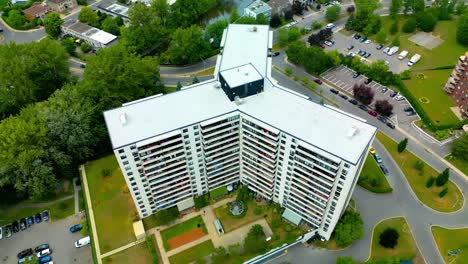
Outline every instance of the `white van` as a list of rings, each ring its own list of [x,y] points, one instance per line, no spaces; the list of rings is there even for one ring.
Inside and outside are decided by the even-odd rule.
[[[37,257],[40,258],[51,254],[52,252],[50,248],[46,248],[48,249],[45,249],[41,251],[37,252]]]
[[[75,246],[76,248],[80,248],[84,246],[89,244],[90,242],[90,237],[88,236],[83,238],[82,238],[78,240],[75,242]]]

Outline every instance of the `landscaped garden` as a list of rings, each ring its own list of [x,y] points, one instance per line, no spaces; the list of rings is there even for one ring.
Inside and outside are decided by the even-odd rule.
[[[444,125],[454,124],[460,121],[455,115],[450,108],[456,106],[446,93],[442,89],[447,81],[452,69],[447,70],[435,70],[418,72],[418,74],[422,73],[424,77],[419,79],[414,72],[412,75],[412,79],[404,81],[405,84],[415,97],[420,100],[420,104],[430,117],[435,124]],[[429,100],[421,100],[426,97]]]
[[[129,243],[135,240],[132,224],[134,220],[138,219],[138,215],[131,197],[126,183],[114,155],[110,155],[100,159],[86,163],[85,167],[94,215],[101,252],[104,253]]]
[[[163,241],[163,245],[166,251],[174,249],[188,243],[200,238],[207,234],[207,230],[204,222],[201,216],[198,216],[171,227],[160,232]]]
[[[396,257],[402,261],[405,260],[412,260],[412,263],[418,264],[419,263],[425,263],[418,249],[409,227],[404,217],[396,217],[381,221],[374,227],[371,248],[371,252],[368,260],[378,260],[383,258]],[[384,230],[386,234],[383,236]],[[395,237],[395,230],[397,235]],[[389,228],[392,231],[388,231]],[[396,240],[396,246],[394,243]]]
[[[398,165],[405,176],[413,191],[421,202],[433,209],[442,212],[452,212],[460,209],[463,205],[463,196],[458,187],[453,182],[449,180],[441,186],[437,186],[434,182],[440,173],[425,163],[408,150],[405,150],[401,153],[398,152],[397,143],[383,133],[379,132],[377,134],[378,140],[382,143]]]
[[[359,177],[358,184],[362,187],[372,192],[377,193],[387,193],[393,190],[387,180],[386,177],[380,168],[375,160],[372,155],[368,154],[363,168]]]
[[[193,247],[174,255],[169,257],[169,260],[171,264],[184,264],[194,262],[200,261],[205,257],[213,253],[215,249],[211,240],[208,240]]]
[[[432,226],[432,232],[440,253],[446,263],[457,264],[465,264],[468,259],[468,228],[460,229],[448,229],[436,226]]]

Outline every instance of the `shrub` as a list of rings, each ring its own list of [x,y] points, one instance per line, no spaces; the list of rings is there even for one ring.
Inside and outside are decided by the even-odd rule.
[[[291,232],[292,230],[292,226],[288,224],[288,225],[285,226],[285,231],[287,232]]]
[[[290,74],[291,76],[293,72],[291,68],[285,68],[285,71],[286,75],[290,76]]]
[[[202,196],[195,197],[194,200],[195,208],[199,209],[204,207],[209,204],[208,203],[206,195],[202,195]]]
[[[393,111],[393,105],[388,102],[389,101],[385,99],[383,100],[377,100],[375,104],[375,111],[384,116],[388,116],[392,115]]]
[[[441,198],[443,198],[448,192],[448,187],[446,187],[437,195]]]
[[[102,169],[101,172],[101,176],[104,177],[108,177],[112,175],[112,173],[110,169]]]
[[[81,50],[83,53],[87,53],[91,51],[92,49],[92,48],[87,42],[83,42],[80,46]]]
[[[308,85],[309,83],[309,79],[307,77],[303,77],[302,80],[301,80],[304,85]]]
[[[391,248],[393,249],[398,243],[399,234],[397,230],[393,228],[387,228],[380,234],[379,239],[379,244],[386,248]]]
[[[402,27],[402,31],[406,33],[411,33],[415,32],[415,31],[417,27],[417,22],[415,18],[409,18]]]
[[[314,82],[310,82],[309,87],[309,88],[313,90],[317,88],[317,83]]]
[[[398,152],[401,153],[405,150],[408,142],[408,138],[406,138],[404,139],[398,143],[397,148]]]
[[[312,29],[316,30],[321,28],[322,26],[322,24],[321,23],[316,21],[317,22],[313,22],[311,26],[312,28]]]
[[[90,235],[89,234],[89,229],[87,220],[83,220],[81,224],[82,225],[82,229],[80,230],[80,234],[85,237],[86,236]]]
[[[372,101],[374,96],[374,92],[370,87],[363,84],[355,84],[353,87],[353,93],[354,97],[362,103],[366,105],[369,105]]]
[[[415,165],[414,163],[414,168],[420,172],[420,175],[422,175],[422,172],[423,174],[425,164],[420,160],[416,160]]]
[[[256,215],[260,215],[262,213],[262,209],[259,207],[255,207],[254,210],[254,214]]]
[[[294,81],[298,81],[299,80],[299,76],[298,75],[294,75],[293,78]]]
[[[448,182],[449,178],[449,170],[448,168],[443,171],[443,172],[438,175],[435,182],[438,187],[442,186]]]
[[[426,188],[431,188],[433,185],[435,181],[435,177],[431,177],[433,176],[429,177],[427,181],[426,182]]]
[[[394,24],[393,22],[390,28],[390,34],[393,35],[394,35],[399,32],[399,27],[398,20],[395,20]]]

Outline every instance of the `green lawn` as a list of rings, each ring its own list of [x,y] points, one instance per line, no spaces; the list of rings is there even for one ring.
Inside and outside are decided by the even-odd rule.
[[[460,229],[447,229],[440,227],[432,226],[432,232],[440,253],[444,259],[446,263],[457,264],[466,264],[468,259],[468,239],[467,241],[468,233],[468,228]],[[454,256],[448,256],[448,252],[457,249],[461,250],[459,254]]]
[[[90,162],[85,165],[92,203],[101,252],[104,253],[129,243],[135,240],[132,223],[134,219],[138,218],[137,212],[123,176],[114,155],[109,156]],[[102,169],[111,169],[111,176],[104,177],[102,174]]]
[[[166,240],[168,240],[175,237],[183,234],[196,228],[198,228],[199,224],[205,234],[207,234],[207,230],[204,222],[201,216],[198,216],[171,227],[162,231],[161,230],[161,235],[166,251],[170,250],[170,247]]]
[[[397,150],[397,144],[393,140],[382,133],[378,131],[377,136],[378,140],[382,143],[398,165],[404,174],[415,194],[421,202],[435,210],[442,212],[452,212],[460,209],[463,205],[463,196],[458,187],[450,180],[447,184],[441,187],[436,187],[435,185],[429,189],[425,187],[426,182],[430,176],[437,176],[439,173],[423,161],[407,150],[400,154]],[[418,170],[413,167],[417,160],[424,163],[424,173],[421,177]],[[438,193],[442,191],[446,187],[448,187],[448,193],[442,198],[438,197]]]
[[[392,192],[393,190],[387,180],[385,176],[375,160],[372,155],[368,154],[358,182],[359,186],[360,186],[372,192],[377,193],[385,193]]]
[[[409,50],[408,58],[409,58],[416,53],[420,54],[422,57],[420,61],[411,68],[416,69],[431,69],[437,67],[444,66],[455,65],[459,57],[465,53],[466,48],[456,42],[456,31],[458,22],[457,20],[450,21],[438,21],[435,29],[432,34],[444,40],[442,44],[431,50],[425,48],[417,45],[407,39],[415,33],[406,33],[400,32],[400,50]],[[387,30],[385,32],[389,32],[390,27],[393,22],[390,17],[382,17],[383,25]],[[400,16],[399,21],[399,25],[402,26],[407,19],[407,16]],[[393,36],[388,35],[388,45],[393,40]]]
[[[0,226],[2,226],[10,223],[21,218],[32,216],[39,212],[46,210],[46,209],[50,211],[50,217],[52,221],[58,220],[74,214],[74,200],[75,199],[72,198],[56,203],[50,206],[38,207],[30,207],[22,208],[18,209],[14,207],[4,210],[0,210],[1,219],[0,220]]]
[[[448,161],[453,165],[463,172],[464,174],[468,176],[468,162],[464,160],[458,159],[450,155],[445,158]]]
[[[441,125],[457,123],[459,120],[449,108],[455,106],[454,102],[451,99],[442,89],[442,88],[447,81],[452,70],[434,70],[430,71],[425,71],[421,72],[425,75],[425,79],[419,79],[414,72],[411,79],[404,81],[405,84],[414,96],[419,100],[424,97],[430,100],[427,104],[420,101],[420,104],[428,114],[434,123]]]
[[[223,196],[223,195],[227,194],[228,190],[227,192],[227,187],[225,186],[221,186],[215,189],[210,191],[210,197],[215,198]]]
[[[104,258],[102,262],[105,264],[125,264],[129,263],[148,264],[152,264],[151,257],[146,246],[145,242],[139,244],[129,248],[125,250]]]
[[[425,263],[418,249],[411,232],[410,228],[406,222],[405,218],[401,217],[396,217],[394,218],[387,219],[377,224],[374,228],[373,236],[372,237],[371,254],[368,260],[376,260],[387,257],[398,257],[403,260],[407,260],[412,259],[414,264]],[[389,227],[393,228],[397,230],[400,236],[399,237],[397,246],[394,249],[382,247],[379,243],[379,237],[382,232]]]
[[[165,86],[164,89],[166,93],[170,93],[175,92],[177,87],[167,86]]]
[[[193,247],[174,255],[169,257],[169,260],[171,264],[184,264],[189,263],[202,259],[206,256],[210,255],[215,249],[211,240],[208,240]]]
[[[240,218],[235,218],[231,216],[229,212],[229,208],[227,204],[214,209],[215,216],[220,220],[226,234],[227,233],[240,227],[247,224],[262,218],[262,214],[258,215],[254,214],[254,209],[256,205],[255,201],[247,202],[247,211],[244,217]]]

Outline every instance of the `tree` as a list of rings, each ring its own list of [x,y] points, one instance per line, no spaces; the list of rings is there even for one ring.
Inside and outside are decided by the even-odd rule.
[[[312,46],[319,46],[323,41],[328,40],[331,38],[333,33],[331,29],[323,29],[318,32],[319,33],[313,34],[311,34],[308,39],[309,44]]]
[[[171,207],[171,208],[163,210],[158,211],[155,215],[156,220],[160,225],[164,225],[168,224],[173,221],[179,217],[179,212],[177,208],[178,207]]]
[[[107,16],[109,17],[105,18],[103,22],[101,27],[102,29],[103,30],[109,33],[117,36],[120,35],[120,29],[118,23],[117,25],[117,20],[112,18],[113,17]]]
[[[180,91],[183,86],[182,85],[180,81],[177,82],[176,91]]]
[[[265,237],[266,239],[263,229],[261,225],[257,224],[256,224],[252,226],[244,240],[244,249],[246,253],[254,254],[257,253],[257,254],[265,251],[267,246],[266,244]]]
[[[84,43],[81,43],[80,47],[82,52],[85,53],[87,53],[91,51],[92,49],[92,47],[86,42],[82,42]]]
[[[97,13],[94,12],[90,6],[83,6],[80,11],[78,15],[78,19],[80,22],[88,24],[92,26],[97,27],[99,26],[99,18],[97,14]]]
[[[435,182],[438,187],[445,185],[448,182],[449,178],[449,170],[448,168],[443,171],[443,172],[438,175]]]
[[[69,37],[61,41],[61,44],[69,54],[73,54],[75,53],[76,45],[73,38]]]
[[[189,0],[178,0],[168,7],[170,11],[169,13],[170,17],[169,22],[169,27],[173,29],[180,28],[185,28],[195,24],[205,13],[215,7],[219,2],[216,0],[201,0],[197,1]]]
[[[449,0],[440,0],[438,4],[438,19],[441,20],[450,20],[451,18],[451,13]]]
[[[303,61],[305,55],[305,51],[307,50],[306,44],[302,41],[295,41],[288,46],[286,50],[286,53],[288,57],[288,60],[296,64],[301,64]]]
[[[280,46],[281,47],[285,47],[289,42],[289,37],[288,30],[286,28],[282,28],[277,31],[278,33],[278,42]]]
[[[205,35],[205,39],[209,40],[208,41],[212,40],[211,45],[216,48],[217,48],[221,45],[220,44],[224,30],[225,29],[226,29],[228,25],[228,21],[226,20],[220,20],[206,26]]]
[[[355,84],[353,87],[353,94],[356,99],[362,103],[366,105],[369,105],[372,101],[374,96],[374,92],[370,87],[363,84]]]
[[[398,14],[399,13],[402,6],[402,0],[392,0],[391,3],[389,10],[390,16],[390,18],[391,16],[394,20]]]
[[[468,133],[464,133],[458,138],[453,141],[452,146],[452,155],[457,158],[460,159],[467,161],[468,161],[468,148],[465,146],[468,146]]]
[[[239,16],[236,8],[235,8],[231,11],[229,19],[229,23],[233,23],[241,17]]]
[[[404,139],[398,143],[397,148],[398,152],[401,153],[405,150],[408,143],[408,138],[406,138]]]
[[[426,32],[430,32],[434,29],[437,22],[437,18],[430,12],[419,12],[416,17],[418,25],[418,27],[422,30]]]
[[[293,9],[288,9],[284,11],[284,18],[289,21],[290,20],[292,20],[294,14],[292,10]]]
[[[424,0],[414,0],[414,3],[412,9],[413,13],[416,14],[420,12],[423,12],[425,8],[425,4]]]
[[[346,211],[338,222],[335,229],[335,236],[336,242],[339,246],[343,246],[343,247],[351,245],[353,240],[361,239],[363,235],[363,222],[361,218],[359,213],[352,211]]]
[[[211,256],[211,263],[216,264],[220,264],[224,263],[229,254],[228,253],[225,248],[221,246],[221,247],[216,248],[212,255]]]
[[[346,10],[348,14],[350,14],[354,13],[356,9],[354,5],[350,5],[352,6],[348,6]]]
[[[192,79],[192,84],[200,83],[199,82],[199,81],[197,77],[198,76],[194,76]]]
[[[388,116],[392,115],[393,105],[388,102],[389,101],[385,99],[383,100],[377,100],[375,104],[375,111],[384,116]]]
[[[208,202],[206,198],[206,195],[200,195],[202,196],[195,197],[194,200],[195,208],[199,209],[204,207],[209,204],[208,203]]]
[[[273,14],[270,21],[270,26],[275,28],[281,25],[281,20],[278,14]]]
[[[300,38],[301,34],[301,33],[298,27],[294,26],[288,30],[288,42],[292,42],[298,40]]]
[[[414,0],[403,0],[402,5],[403,3],[403,12],[405,15],[410,11],[411,11],[412,8],[414,4]]]
[[[392,41],[391,46],[400,46],[400,35],[398,34],[397,33]]]
[[[406,33],[411,33],[415,32],[415,31],[417,27],[417,22],[415,18],[413,17],[412,17],[408,19],[402,27],[402,31]]]
[[[304,7],[303,3],[301,2],[303,1],[295,0],[294,0],[292,6],[292,10],[294,14],[299,15],[303,15]]]
[[[55,39],[56,38],[61,34],[61,26],[64,22],[57,13],[53,12],[49,12],[46,16],[44,20],[44,25],[46,33],[50,36]]]
[[[439,192],[438,196],[441,198],[443,198],[448,192],[448,187],[446,187],[440,192]]]
[[[249,199],[249,192],[248,187],[243,185],[243,186],[240,187],[237,194],[236,199],[237,202],[247,202]]]
[[[399,32],[399,23],[397,19],[395,19],[394,24],[393,22],[390,28],[390,34],[393,35],[394,35]]]
[[[325,15],[325,19],[326,18],[328,22],[332,22],[336,21],[339,17],[341,9],[342,8],[338,5],[334,5],[334,6],[327,8]]]
[[[11,25],[15,28],[21,29],[27,21],[25,17],[22,13],[21,11],[14,9],[9,12],[8,11],[8,15],[7,19]]]
[[[338,257],[336,261],[336,264],[358,264],[358,262],[357,262],[351,257]]]
[[[379,244],[386,248],[391,248],[393,249],[398,243],[399,234],[397,230],[393,228],[389,227],[390,228],[387,228],[380,234],[379,239]]]
[[[428,188],[432,187],[434,183],[436,178],[431,176],[431,177],[428,178],[426,182],[426,188]]]
[[[458,2],[455,8],[455,13],[458,15],[462,15],[466,9],[466,5],[464,1],[458,1]]]
[[[202,29],[198,26],[192,25],[191,27],[183,29],[184,28],[178,28],[172,35],[172,39],[169,46],[168,50],[162,56],[172,63],[177,65],[188,64],[196,62],[206,57],[210,54],[210,47],[208,42],[204,38]]]
[[[316,21],[311,24],[312,29],[317,30],[315,29],[319,29],[323,26],[322,25],[320,22]]]
[[[461,45],[467,46],[468,44],[468,12],[465,12],[464,14],[460,16],[458,23],[457,31],[456,32],[456,36],[458,43],[463,44]]]
[[[376,40],[378,43],[382,43],[382,44],[386,42],[387,40],[387,35],[386,30],[382,28],[377,34],[376,36]]]

